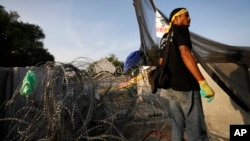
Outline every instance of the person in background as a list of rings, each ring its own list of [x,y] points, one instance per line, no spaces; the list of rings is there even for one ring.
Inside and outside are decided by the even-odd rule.
[[[162,95],[169,99],[169,106],[172,118],[172,141],[180,141],[184,140],[184,131],[188,141],[207,141],[208,139],[202,105],[201,96],[207,99],[208,102],[212,101],[214,97],[214,91],[208,84],[198,68],[197,63],[194,57],[191,52],[192,46],[189,29],[190,22],[191,18],[190,19],[189,13],[186,8],[176,8],[171,12],[169,20],[169,27],[165,32],[171,34],[172,38],[172,42],[169,49],[169,61],[168,66],[170,73],[170,88]],[[162,63],[162,60],[159,61]]]

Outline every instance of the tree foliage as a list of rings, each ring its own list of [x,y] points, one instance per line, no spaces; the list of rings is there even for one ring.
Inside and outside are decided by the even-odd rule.
[[[112,63],[116,68],[120,68],[118,67],[123,68],[124,62],[118,60],[118,58],[113,54],[108,54],[110,55],[105,58]]]
[[[110,55],[105,58],[109,61],[115,66],[116,70],[115,74],[117,75],[121,75],[123,71],[123,68],[124,62],[118,60],[118,58],[113,54],[108,54]]]
[[[0,66],[3,67],[18,67],[33,66],[39,63],[44,63],[48,61],[54,61],[54,56],[49,53],[47,49],[44,48],[43,42],[42,42],[45,37],[45,34],[44,34],[42,29],[37,25],[21,22],[23,21],[18,21],[19,16],[17,12],[13,11],[7,12],[4,8],[4,7],[0,5],[0,55],[2,59],[0,61]]]

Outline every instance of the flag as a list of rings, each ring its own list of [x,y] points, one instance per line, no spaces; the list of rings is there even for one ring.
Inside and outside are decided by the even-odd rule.
[[[167,27],[168,27],[168,25],[166,21],[163,17],[159,12],[160,11],[156,10],[156,25],[155,23],[156,27],[156,37],[157,37],[161,38],[165,32]]]

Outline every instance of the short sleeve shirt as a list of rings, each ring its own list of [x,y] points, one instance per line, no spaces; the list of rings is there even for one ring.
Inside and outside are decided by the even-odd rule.
[[[194,77],[191,73],[186,67],[182,59],[179,48],[180,45],[185,45],[192,49],[192,44],[191,42],[189,30],[187,26],[179,26],[173,25],[170,31],[170,33],[173,32],[172,42],[171,45],[169,49],[169,61],[168,65],[170,72],[170,82],[171,88],[175,90],[182,91],[199,90],[199,86],[198,83]]]

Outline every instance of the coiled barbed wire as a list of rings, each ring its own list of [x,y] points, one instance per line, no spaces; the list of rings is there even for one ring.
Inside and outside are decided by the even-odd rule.
[[[137,94],[137,88],[135,85],[118,90],[112,89],[117,85],[127,79],[126,76],[119,76],[107,72],[103,72],[96,74],[87,70],[87,66],[92,62],[83,59],[69,63],[57,63],[49,62],[39,67],[21,68],[14,72],[14,76],[18,76],[21,80],[14,80],[19,86],[13,87],[14,91],[9,99],[4,102],[1,107],[1,113],[4,113],[4,118],[0,118],[0,128],[5,129],[4,140],[9,141],[9,140],[28,141],[34,140],[47,141],[76,141],[107,141],[127,141],[137,141],[142,139],[149,133],[154,130],[167,131],[170,118],[167,105],[168,100],[160,98],[160,96],[149,93]],[[28,97],[24,97],[19,94],[19,90],[21,86],[22,77],[28,69],[32,69],[36,73],[37,79],[37,89]]]

